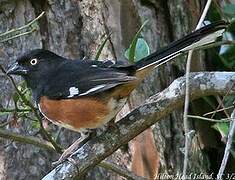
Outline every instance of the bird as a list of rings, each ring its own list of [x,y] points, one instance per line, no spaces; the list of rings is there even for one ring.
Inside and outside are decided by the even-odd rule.
[[[103,61],[87,60],[74,60],[66,58],[48,50],[42,49],[36,49],[28,51],[16,59],[15,63],[11,65],[7,73],[9,75],[19,75],[24,78],[28,86],[32,91],[33,97],[42,115],[51,122],[55,124],[74,131],[83,132],[89,129],[95,129],[100,127],[113,119],[125,104],[130,94],[153,69],[173,59],[178,56],[196,48],[212,43],[223,34],[229,23],[222,21],[218,21],[205,26],[191,33],[161,49],[156,51],[133,64],[123,62],[118,60],[115,62],[109,60]],[[79,140],[69,147],[67,151],[71,151],[87,136],[82,136]],[[61,162],[69,153],[64,152],[58,162]]]

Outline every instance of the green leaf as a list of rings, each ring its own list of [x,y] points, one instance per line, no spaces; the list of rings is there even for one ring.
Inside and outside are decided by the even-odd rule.
[[[228,95],[224,97],[224,102],[223,100],[224,104],[224,107],[229,107],[233,105],[235,101],[235,96],[233,95]]]
[[[36,129],[40,129],[40,125],[39,121],[32,121],[32,128]]]
[[[226,138],[228,134],[229,128],[229,123],[217,123],[212,126],[212,127],[218,131],[219,131],[220,135],[221,133],[222,138]]]
[[[229,130],[230,123],[217,123],[212,126],[212,127],[218,131],[220,132],[222,138],[220,139],[227,139],[228,134]],[[233,157],[235,158],[235,151],[234,146],[235,138],[233,138],[233,145],[230,151]]]
[[[234,17],[235,15],[235,4],[228,4],[224,6],[223,11],[225,14],[231,17]]]
[[[20,98],[18,94],[18,93],[15,92],[13,95],[13,100],[16,105],[17,103],[18,102]]]
[[[233,70],[235,66],[235,62],[234,61],[235,57],[234,53],[235,49],[235,45],[231,45],[227,46],[227,48],[226,52],[224,52],[220,57],[220,61],[223,63],[224,67],[230,69],[228,70]]]
[[[134,54],[134,62],[136,62],[149,55],[150,54],[150,50],[148,45],[146,41],[142,38],[138,38],[136,45],[135,51]],[[128,48],[125,52],[125,56],[126,58],[130,57],[130,48]]]
[[[235,157],[235,150],[232,148],[230,151],[233,157],[234,159]]]
[[[28,101],[31,101],[32,96],[32,92],[31,91],[27,86],[27,85],[25,81],[21,81],[23,82],[20,82],[17,88],[19,89],[19,90],[25,97]]]
[[[32,95],[32,94],[31,90],[27,88],[27,89],[24,90],[24,96],[25,96],[27,100],[31,101]]]
[[[98,48],[98,50],[95,57],[95,60],[98,60],[101,53],[108,39],[110,38],[111,34],[111,32],[104,40]]]
[[[148,21],[147,19],[142,25],[138,31],[135,35],[129,48],[128,47],[129,51],[128,56],[126,56],[129,61],[129,62],[134,63],[135,61],[135,59],[136,45],[141,32],[147,23]],[[125,55],[127,54],[126,52]]]

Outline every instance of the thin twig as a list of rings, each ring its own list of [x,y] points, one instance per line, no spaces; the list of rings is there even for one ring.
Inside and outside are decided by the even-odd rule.
[[[235,130],[235,111],[234,109],[231,115],[232,122],[231,120],[229,131],[226,145],[224,153],[224,155],[219,171],[217,175],[217,180],[221,180],[223,176],[225,168],[226,167],[230,152],[232,143],[233,141],[233,137]]]
[[[142,177],[138,176],[132,172],[129,171],[129,170],[121,168],[121,167],[117,165],[106,161],[103,161],[97,165],[101,167],[112,171],[115,172],[123,177],[124,177],[131,180],[147,180],[147,178]]]
[[[0,112],[30,112],[31,110],[30,108],[26,109],[28,108],[22,109],[17,109],[19,108],[15,109],[10,109],[0,108]]]
[[[225,95],[222,100],[218,99],[221,100],[217,102],[219,103],[216,109],[217,111],[222,105],[224,110],[225,109],[223,103],[224,100],[227,95]],[[217,113],[215,112],[214,112],[211,116],[212,119],[215,115]],[[233,84],[230,88],[229,90],[228,88],[228,94],[229,92],[234,86]],[[223,112],[226,112],[226,113],[225,113],[228,118],[229,116],[228,115],[226,111]]]
[[[225,122],[229,122],[232,120],[230,118],[228,119],[229,118],[217,120],[216,119],[206,118],[201,116],[187,115],[188,118],[198,119],[207,121],[220,123]]]
[[[31,144],[36,146],[42,148],[52,151],[56,151],[52,144],[51,143],[47,141],[43,141],[39,139],[34,137],[26,136],[18,134],[12,132],[8,132],[4,130],[1,130],[0,128],[0,137],[3,138],[9,139],[23,143],[27,144]]]
[[[222,100],[221,97],[217,96],[216,95],[216,99],[219,104],[220,105],[216,108],[219,109],[220,107],[224,109],[225,109],[224,100],[226,96],[223,96]],[[230,116],[226,110],[224,110],[224,113],[228,119]],[[214,118],[215,114],[214,115],[210,118]]]
[[[16,120],[12,119],[11,120],[4,122],[0,124],[0,128],[2,128],[6,126]]]
[[[187,170],[188,164],[190,140],[189,138],[190,138],[188,133],[190,132],[189,127],[187,116],[188,115],[189,101],[189,77],[191,61],[193,50],[190,50],[188,54],[186,69],[186,87],[185,92],[186,90],[185,96],[184,113],[183,121],[184,121],[185,140],[185,148],[184,157],[183,174],[183,179],[187,178],[186,177]],[[198,23],[195,30],[199,29],[201,26],[205,18],[209,8],[212,1],[213,0],[208,0],[206,4],[202,14]]]
[[[218,110],[213,111],[203,114],[203,116],[207,116],[211,114],[212,114],[226,110],[233,108],[235,107],[233,105],[231,106],[220,109],[216,109]]]
[[[214,47],[217,47],[223,45],[234,45],[235,43],[235,41],[231,40],[220,40],[222,41],[215,42],[211,44],[205,45],[201,47],[196,48],[195,50],[198,49],[202,50],[207,49]]]
[[[188,56],[186,68],[186,81],[185,98],[184,111],[184,115],[183,119],[184,127],[185,137],[184,158],[183,175],[183,179],[186,179],[187,168],[188,164],[189,150],[190,146],[189,133],[190,132],[189,127],[187,115],[188,115],[189,101],[189,77],[190,69],[191,59],[193,51],[191,51],[193,50],[189,51]]]
[[[53,139],[51,135],[47,132],[43,126],[40,116],[38,113],[37,108],[35,108],[33,104],[24,96],[17,87],[17,86],[12,77],[6,74],[6,70],[0,65],[0,69],[9,79],[16,91],[19,96],[26,106],[30,107],[36,118],[39,122],[40,123],[40,127],[41,133],[45,136],[48,141],[52,143],[52,144],[55,148],[58,153],[62,153],[62,149]]]
[[[95,56],[95,60],[98,60],[104,47],[106,43],[109,39],[112,33],[109,33],[105,38],[103,41],[99,46]]]
[[[36,29],[37,31],[37,27],[34,26],[34,25],[36,22],[37,21],[46,13],[44,12],[41,13],[41,14],[29,23],[19,28],[13,29],[8,31],[4,33],[1,33],[0,36],[0,42],[4,42],[21,36],[29,34],[35,31]],[[30,28],[29,30],[27,29]]]
[[[25,105],[29,106],[32,110],[33,113],[40,123],[40,128],[41,132],[48,141],[50,141],[55,148],[58,153],[62,153],[62,148],[55,142],[51,136],[44,128],[40,117],[37,111],[37,107],[36,109],[33,104],[25,97],[23,93],[22,93],[18,90],[17,86],[12,77],[7,75],[5,70],[0,64],[0,70],[9,78],[15,89],[17,93]],[[45,13],[46,12],[42,12],[41,14],[28,24],[16,29],[13,29],[4,33],[0,34],[0,42],[3,42],[13,38],[19,37],[19,36],[27,34],[33,31],[32,28],[30,31],[21,33],[21,32],[29,27],[33,26],[35,22],[39,20]],[[34,27],[33,28],[34,30]]]
[[[225,18],[228,22],[229,19],[227,15],[226,16],[224,12],[223,12],[221,7],[220,6],[220,5],[217,0],[213,0],[213,4],[215,4],[215,6],[222,18],[223,17],[224,20]]]

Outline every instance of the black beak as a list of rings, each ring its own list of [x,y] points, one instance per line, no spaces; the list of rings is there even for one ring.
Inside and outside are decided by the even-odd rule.
[[[14,74],[15,75],[26,75],[28,71],[27,72],[27,68],[26,70],[25,68],[21,66],[16,62],[17,63],[15,63],[8,69],[7,74],[8,75]]]

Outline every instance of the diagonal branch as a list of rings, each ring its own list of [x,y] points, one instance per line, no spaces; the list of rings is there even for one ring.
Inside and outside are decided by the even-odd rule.
[[[50,142],[41,140],[35,137],[27,136],[18,134],[11,132],[5,131],[7,130],[1,130],[0,128],[0,139],[2,138],[9,139],[19,142],[27,144],[31,144],[41,148],[47,149],[47,150],[55,152],[56,151],[52,144]]]
[[[178,108],[183,106],[185,91],[185,76],[177,79],[165,90],[149,98],[146,102],[135,109],[119,121],[116,123],[116,127],[108,130],[99,136],[89,141],[76,151],[72,157],[77,162],[77,166],[69,162],[65,162],[58,166],[42,179],[44,180],[73,179],[85,174],[88,170],[92,168],[115,151],[122,145],[127,143],[136,136],[167,115]],[[190,73],[189,77],[190,87],[190,98],[191,100],[209,95],[227,94],[228,89],[232,90],[228,94],[235,94],[235,88],[231,88],[235,81],[235,72],[199,72],[197,73]]]
[[[231,115],[232,122],[231,120],[230,125],[230,126],[227,139],[228,138],[224,152],[224,156],[222,161],[221,164],[219,171],[217,175],[217,180],[221,180],[223,177],[226,166],[228,162],[228,160],[230,153],[233,141],[233,138],[235,130],[235,111],[234,109]]]
[[[45,13],[46,12],[42,12],[41,14],[29,23],[25,25],[15,29],[10,30],[4,33],[1,33],[0,36],[0,43],[2,43],[15,38],[25,35],[27,35],[37,30],[38,29],[37,22]]]

